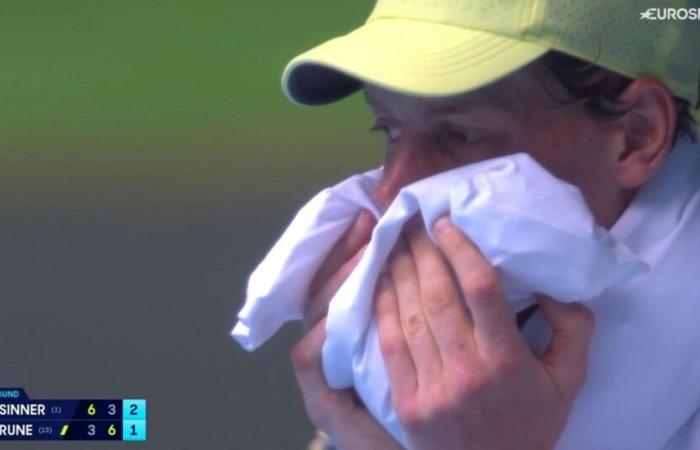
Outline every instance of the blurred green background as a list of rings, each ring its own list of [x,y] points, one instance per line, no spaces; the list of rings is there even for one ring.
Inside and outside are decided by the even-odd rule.
[[[361,24],[372,8],[372,1],[328,2],[317,0],[272,3],[234,0],[97,2],[84,0],[42,1],[7,1],[0,8],[0,143],[2,155],[0,179],[9,189],[21,177],[21,192],[2,190],[13,201],[76,202],[169,201],[219,204],[232,196],[250,196],[239,187],[254,188],[258,195],[279,195],[278,187],[298,182],[299,176],[337,175],[377,160],[362,132],[371,125],[359,97],[322,109],[304,109],[288,103],[279,89],[281,70],[291,57],[332,36],[344,33]]]
[[[97,2],[84,0],[6,0],[0,7],[0,216],[0,386],[23,386],[33,398],[146,398],[149,402],[147,443],[122,445],[126,448],[173,449],[302,449],[313,431],[305,416],[287,356],[301,332],[293,325],[255,354],[244,353],[228,335],[243,298],[246,278],[300,206],[311,194],[347,175],[377,165],[383,154],[382,138],[369,136],[370,118],[359,95],[327,108],[301,108],[286,101],[279,86],[281,71],[290,58],[313,45],[360,25],[372,8],[372,1],[334,2],[311,0],[272,3],[234,0]],[[51,448],[98,448],[95,443],[52,443]],[[22,448],[47,448],[48,444],[28,443]]]

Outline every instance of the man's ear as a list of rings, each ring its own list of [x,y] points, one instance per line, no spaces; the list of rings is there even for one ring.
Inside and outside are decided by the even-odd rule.
[[[617,156],[616,180],[618,185],[624,188],[632,189],[641,185],[653,175],[665,159],[673,144],[677,117],[676,107],[671,93],[663,83],[653,78],[640,78],[633,81],[623,92],[620,97],[620,101],[628,108],[626,114],[620,118],[624,133],[624,145]]]

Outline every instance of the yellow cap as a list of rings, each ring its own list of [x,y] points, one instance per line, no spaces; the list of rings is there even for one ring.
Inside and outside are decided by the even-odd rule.
[[[550,50],[555,50],[590,61],[629,77],[652,76],[662,79],[675,95],[686,99],[697,106],[700,86],[700,0],[667,0],[665,8],[659,8],[656,0],[379,0],[366,23],[349,34],[331,40],[293,59],[284,70],[282,84],[286,95],[296,103],[314,105],[336,101],[358,90],[366,82],[408,94],[426,96],[446,96],[470,91],[497,80],[535,60]],[[675,11],[672,20],[667,7]]]

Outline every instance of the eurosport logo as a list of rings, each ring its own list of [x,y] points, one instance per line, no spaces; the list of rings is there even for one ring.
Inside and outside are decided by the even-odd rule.
[[[640,13],[640,20],[650,20],[654,21],[658,20],[662,21],[667,20],[683,21],[692,20],[700,21],[700,8],[650,8],[645,11]]]

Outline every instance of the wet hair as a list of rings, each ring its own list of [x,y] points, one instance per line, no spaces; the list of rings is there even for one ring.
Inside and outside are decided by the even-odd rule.
[[[619,101],[620,94],[629,86],[633,79],[597,65],[593,62],[586,61],[557,51],[551,51],[542,56],[542,61],[547,68],[575,99],[571,101],[560,100],[564,103],[579,103],[585,106],[592,114],[601,119],[612,119],[623,116],[629,109]],[[696,142],[698,138],[695,120],[692,113],[692,106],[688,100],[673,96],[677,112],[677,122],[673,142],[674,146],[677,139],[686,136]]]

